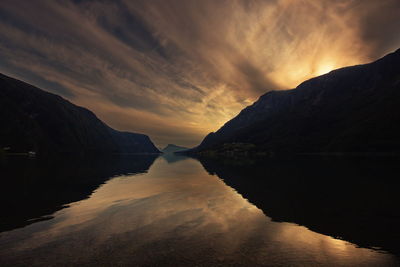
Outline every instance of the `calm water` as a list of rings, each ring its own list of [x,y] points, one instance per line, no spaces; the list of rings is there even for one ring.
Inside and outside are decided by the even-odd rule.
[[[211,161],[200,162],[194,159],[181,157],[161,157],[145,159],[103,160],[77,163],[65,161],[42,166],[35,160],[16,164],[9,162],[3,166],[8,188],[3,190],[2,207],[3,211],[0,238],[0,266],[69,266],[73,265],[136,266],[216,266],[220,265],[253,266],[399,266],[398,258],[384,249],[360,248],[365,244],[388,245],[388,250],[392,249],[390,241],[374,240],[374,233],[363,233],[364,239],[357,235],[346,235],[348,228],[341,226],[340,219],[318,230],[313,224],[314,218],[307,213],[320,212],[318,208],[307,210],[302,205],[302,201],[283,200],[283,196],[292,192],[287,188],[297,188],[301,191],[306,182],[297,177],[294,181],[289,178],[300,171],[295,166],[272,164],[277,169],[265,168],[267,164],[245,166]],[[279,206],[269,205],[259,201],[261,193],[268,202],[280,201],[283,207],[292,211],[279,213]],[[266,191],[260,190],[259,180],[277,179],[279,172],[281,176],[280,182],[263,184]],[[334,236],[338,233],[359,244],[331,237],[329,233]],[[237,180],[247,176],[252,183],[244,184]],[[335,188],[338,200],[347,196]],[[313,196],[313,202],[319,202],[320,196]],[[317,221],[317,225],[328,224],[324,221]],[[295,198],[302,199],[301,192]],[[255,203],[258,207],[249,202],[246,198]],[[268,197],[268,190],[273,193]],[[256,189],[250,186],[255,183]],[[273,217],[268,217],[270,211]]]

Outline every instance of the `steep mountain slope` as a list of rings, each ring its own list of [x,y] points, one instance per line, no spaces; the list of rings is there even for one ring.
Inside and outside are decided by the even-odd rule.
[[[287,153],[299,153],[352,152],[361,153],[392,152],[400,152],[400,85],[400,49],[372,63],[339,69],[304,82],[294,89],[285,91],[272,91],[263,95],[252,105],[246,108],[216,132],[208,135],[197,148],[191,149],[194,153],[207,151],[222,152],[228,144],[252,144],[251,149],[257,151]]]
[[[0,148],[8,147],[13,151],[24,152],[33,150],[43,154],[55,152],[102,152],[125,153],[160,153],[148,136],[142,134],[123,132],[112,129],[96,117],[91,111],[73,104],[59,96],[44,91],[28,84],[0,74]]]

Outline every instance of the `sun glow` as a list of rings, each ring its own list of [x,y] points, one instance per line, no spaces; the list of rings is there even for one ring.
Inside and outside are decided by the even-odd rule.
[[[322,75],[328,73],[334,69],[335,69],[334,65],[329,63],[327,64],[321,64],[318,68],[316,72],[316,74],[317,76]]]

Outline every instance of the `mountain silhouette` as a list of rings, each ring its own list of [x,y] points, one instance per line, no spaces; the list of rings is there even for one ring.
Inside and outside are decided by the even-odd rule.
[[[182,151],[189,149],[190,148],[175,145],[173,144],[168,144],[166,147],[161,150],[164,153],[172,153]]]
[[[400,49],[372,63],[338,69],[324,75],[305,81],[295,89],[283,91],[272,91],[263,95],[253,104],[242,110],[236,117],[229,121],[216,132],[208,134],[200,145],[192,149],[191,153],[203,153],[210,152],[220,154],[236,152],[297,153],[396,153],[400,152],[400,106]]]
[[[100,152],[109,153],[160,153],[148,136],[142,134],[118,131],[113,129],[97,118],[95,114],[87,109],[73,104],[59,96],[42,90],[26,83],[0,74],[0,148],[16,152],[34,151],[40,154],[44,154],[64,152],[70,153],[83,152],[96,153]]]

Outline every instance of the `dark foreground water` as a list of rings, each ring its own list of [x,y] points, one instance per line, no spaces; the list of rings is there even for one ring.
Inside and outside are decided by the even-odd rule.
[[[252,162],[225,160],[198,160],[182,157],[124,157],[83,160],[71,159],[47,161],[20,159],[9,159],[1,164],[0,266],[226,266],[398,266],[400,212],[398,206],[398,165],[396,160],[379,160],[373,163],[364,161],[297,160]]]

